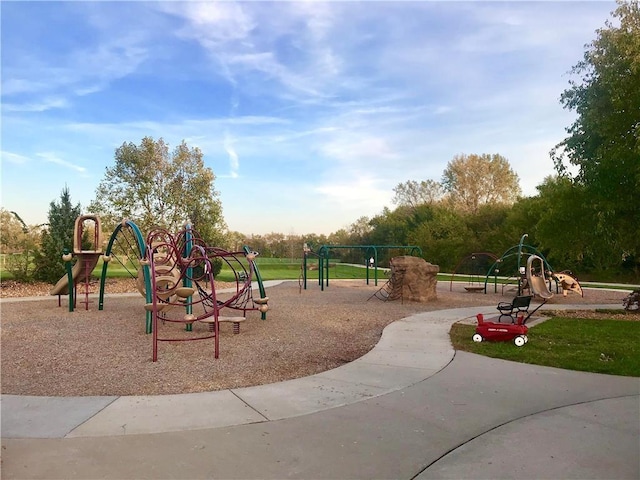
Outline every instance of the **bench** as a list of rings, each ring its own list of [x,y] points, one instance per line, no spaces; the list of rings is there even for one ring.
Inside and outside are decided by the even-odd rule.
[[[529,308],[532,297],[533,296],[529,295],[525,296],[517,296],[510,302],[500,302],[497,307],[497,308],[500,313],[500,315],[498,319],[499,323],[502,319],[502,317],[508,317],[511,319],[511,323],[516,323],[516,319],[519,313],[523,312],[527,313]]]

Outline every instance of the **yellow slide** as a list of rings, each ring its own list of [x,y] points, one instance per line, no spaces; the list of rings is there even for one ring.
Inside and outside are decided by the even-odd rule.
[[[85,280],[86,276],[91,274],[97,264],[102,253],[76,253],[77,260],[72,269],[72,276],[74,285]],[[51,295],[67,295],[69,292],[69,283],[66,273],[55,285],[50,292]]]

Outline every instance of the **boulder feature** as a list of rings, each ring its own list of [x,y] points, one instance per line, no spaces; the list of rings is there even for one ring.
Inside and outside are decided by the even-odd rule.
[[[429,302],[437,299],[436,287],[437,285],[437,274],[439,271],[439,266],[430,263],[419,257],[411,256],[400,256],[390,259],[390,265],[389,295],[388,300],[396,300],[422,302]]]

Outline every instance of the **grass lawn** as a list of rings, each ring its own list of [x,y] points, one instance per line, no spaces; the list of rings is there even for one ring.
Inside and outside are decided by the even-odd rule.
[[[263,280],[296,280],[302,276],[301,263],[269,262],[261,262],[259,258],[257,262],[258,269]],[[340,279],[365,279],[367,274],[366,268],[342,264],[338,264],[330,263],[329,272],[329,281]],[[234,281],[233,273],[226,265],[216,277],[219,281]],[[314,264],[315,269],[307,269],[307,282],[313,281],[317,282],[319,272]],[[386,273],[382,269],[378,269],[377,275],[378,281],[383,283],[387,281]],[[369,280],[374,281],[374,273],[373,269],[369,269]]]
[[[450,332],[451,340],[455,349],[512,361],[583,371],[608,374],[640,377],[640,321],[554,317],[530,328],[528,334],[529,342],[519,349],[511,342],[473,342],[471,338],[475,331],[475,325],[454,324]]]

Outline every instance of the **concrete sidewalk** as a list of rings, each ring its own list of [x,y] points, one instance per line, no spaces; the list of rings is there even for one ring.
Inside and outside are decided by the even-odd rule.
[[[601,375],[520,364],[452,351],[447,332],[453,322],[496,311],[493,306],[421,313],[387,326],[377,347],[361,358],[340,368],[309,377],[275,384],[209,393],[147,397],[81,397],[69,398],[2,396],[2,478],[468,478],[640,478],[640,379]]]

